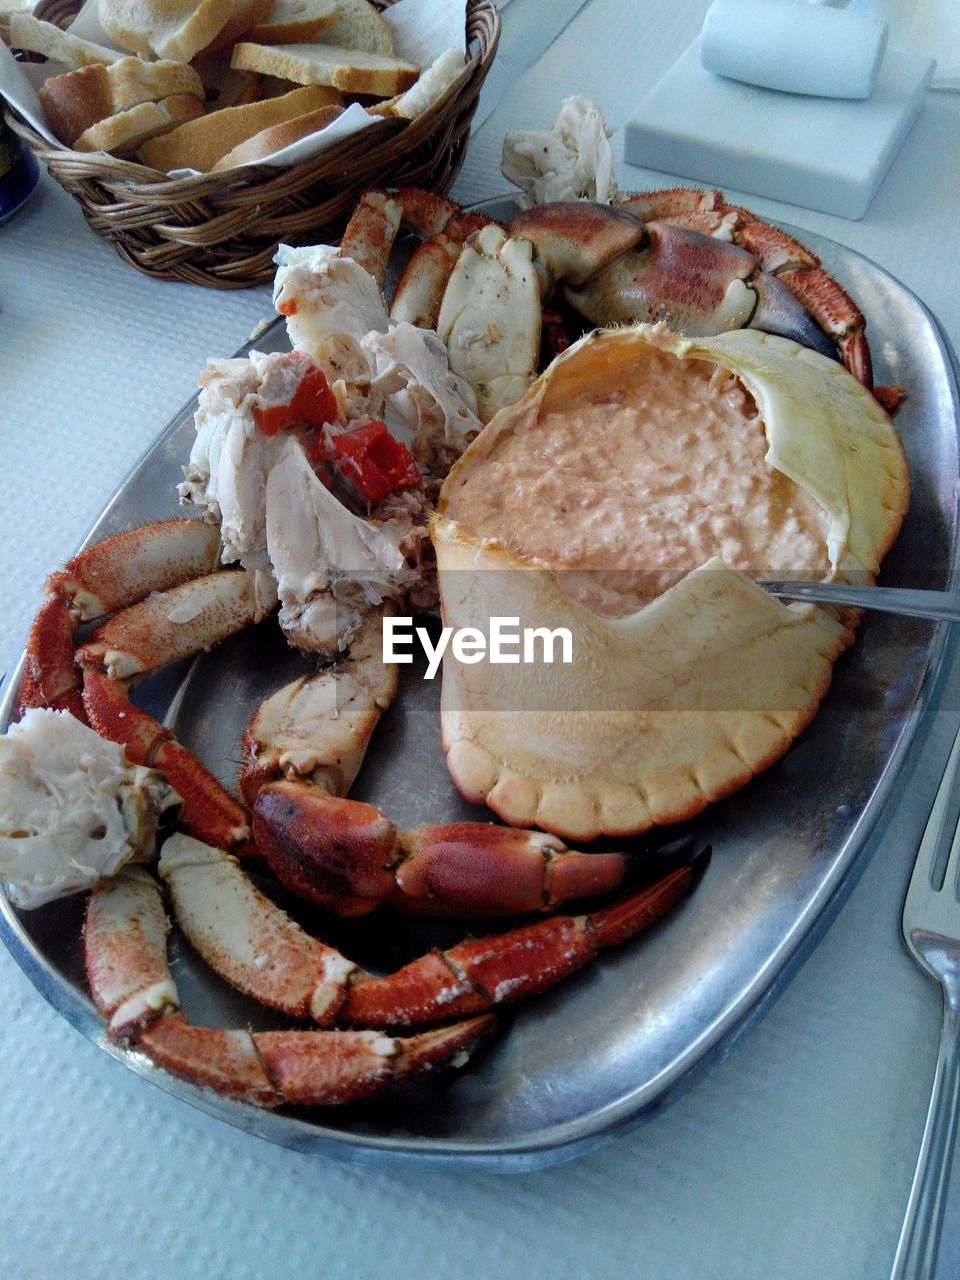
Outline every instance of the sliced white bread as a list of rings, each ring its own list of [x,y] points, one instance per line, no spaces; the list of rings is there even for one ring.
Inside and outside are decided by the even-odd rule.
[[[10,36],[10,26],[12,18],[16,15],[25,15],[33,6],[33,0],[0,0],[0,41],[12,47],[18,47],[13,45]]]
[[[185,64],[166,61],[150,63],[128,55],[109,65],[92,64],[59,76],[49,77],[39,89],[38,93],[51,127],[58,138],[69,146],[96,123],[142,103],[159,101],[174,96],[188,95],[202,100],[205,96],[202,81],[196,72]]]
[[[302,43],[312,41],[337,22],[339,0],[271,0],[271,6],[265,18],[247,31],[247,39],[253,43],[270,44]]]
[[[14,13],[10,23],[10,44],[12,48],[38,53],[69,68],[76,69],[93,64],[109,64],[125,56],[121,53],[80,38],[62,30],[49,22],[41,21],[29,14]]]
[[[144,163],[162,172],[183,168],[191,168],[201,172],[209,172],[221,157],[242,142],[263,130],[329,105],[343,105],[339,94],[325,86],[306,86],[279,97],[216,111],[182,125],[165,136],[156,138],[141,148],[140,157]]]
[[[261,22],[269,12],[273,0],[233,0],[234,12],[231,18],[207,48],[213,50],[218,50],[233,44],[242,35],[246,35],[252,27]]]
[[[145,102],[97,122],[75,140],[74,149],[80,151],[107,151],[119,156],[129,155],[148,140],[168,131],[183,122],[202,115],[204,108],[203,100],[190,95],[173,95],[159,102]]]
[[[338,20],[324,32],[323,39],[331,45],[385,55],[394,54],[392,32],[375,7],[366,0],[338,0]]]
[[[242,42],[235,46],[231,65],[236,69],[251,70],[305,84],[328,85],[346,93],[388,97],[405,91],[414,84],[419,74],[419,68],[415,64],[391,57],[321,44],[268,46]]]
[[[343,112],[343,107],[327,106],[282,124],[263,130],[231,150],[213,165],[212,171],[216,172],[259,161],[290,145],[324,129]]]
[[[465,62],[462,50],[452,47],[440,55],[422,74],[413,87],[397,97],[391,104],[390,114],[412,120],[419,116],[438,100],[464,69]]]
[[[234,0],[170,0],[98,0],[98,14],[102,27],[109,38],[124,48],[144,55],[185,62],[210,44],[234,16]]]

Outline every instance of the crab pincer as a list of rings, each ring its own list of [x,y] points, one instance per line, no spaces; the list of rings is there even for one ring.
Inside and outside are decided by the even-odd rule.
[[[383,902],[413,914],[467,916],[501,915],[550,910],[566,900],[614,891],[623,881],[628,859],[621,853],[583,853],[568,849],[556,836],[479,822],[460,822],[400,830],[375,806],[330,795],[319,787],[292,781],[277,781],[261,788],[253,808],[253,829],[256,845],[277,877],[300,896],[340,916],[365,916]]]

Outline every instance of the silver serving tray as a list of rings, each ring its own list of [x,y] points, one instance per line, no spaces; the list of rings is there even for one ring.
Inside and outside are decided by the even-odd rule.
[[[353,1161],[411,1160],[512,1171],[548,1166],[595,1147],[675,1098],[754,1025],[815,945],[867,863],[875,834],[943,664],[947,626],[876,614],[865,616],[856,645],[837,665],[831,690],[815,720],[781,762],[693,824],[698,840],[712,843],[715,855],[697,890],[658,927],[616,949],[542,997],[499,1014],[500,1032],[464,1069],[409,1083],[376,1102],[309,1112],[289,1108],[272,1113],[226,1100],[154,1068],[144,1056],[112,1047],[85,990],[80,942],[83,902],[79,897],[20,914],[1,900],[0,936],[41,993],[85,1035],[137,1072],[188,1103],[272,1142]],[[894,586],[954,586],[957,565],[958,367],[934,317],[911,292],[866,258],[821,238],[796,230],[852,292],[866,313],[879,381],[906,384],[910,397],[896,420],[912,467],[913,500],[900,537],[884,564],[883,581]],[[165,719],[229,787],[235,782],[239,738],[253,704],[308,664],[286,648],[274,623],[266,623],[222,645],[216,652],[158,674],[138,691],[137,700]],[[352,794],[378,802],[399,825],[491,816],[461,801],[446,773],[439,742],[439,682],[422,682],[418,669],[405,666],[399,699],[383,720]],[[175,489],[192,442],[194,398],[166,428],[113,496],[86,541],[178,512]],[[306,926],[373,970],[388,971],[427,948],[460,937],[466,927],[404,918],[384,910],[363,922],[333,922],[288,896],[275,894]],[[264,1028],[285,1023],[227,987],[199,962],[174,929],[170,958],[188,1016],[197,1024]],[[286,348],[280,321],[256,340],[261,350]],[[0,710],[3,728],[12,717],[19,667]],[[510,208],[493,201],[484,207],[496,217]]]

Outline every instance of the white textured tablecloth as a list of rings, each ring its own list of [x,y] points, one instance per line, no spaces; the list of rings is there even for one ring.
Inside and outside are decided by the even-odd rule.
[[[906,956],[898,939],[898,913],[923,818],[960,704],[955,694],[930,722],[878,851],[826,938],[762,1023],[695,1090],[648,1124],[603,1150],[551,1171],[515,1177],[347,1167],[270,1146],[182,1106],[103,1055],[50,1010],[5,952],[0,953],[0,1273],[11,1278],[184,1277],[418,1277],[444,1273],[549,1280],[591,1276],[686,1280],[876,1280],[888,1271],[910,1180],[933,1070],[938,1030],[938,995]],[[267,288],[230,294],[150,281],[124,264],[85,227],[77,207],[45,177],[31,206],[0,231],[0,491],[2,498],[0,665],[15,660],[46,573],[76,545],[130,466],[186,398],[207,355],[232,353],[271,306]],[[498,157],[504,129],[549,124],[564,96],[574,92],[600,100],[611,124],[620,126],[650,84],[694,37],[706,0],[682,0],[670,6],[632,0],[590,0],[532,68],[514,82],[473,141],[455,194],[466,202],[504,190]],[[852,245],[897,275],[936,311],[955,345],[960,337],[959,98],[933,94],[866,218],[858,224],[750,197],[750,207]],[[941,1280],[960,1275],[960,1195],[951,1196],[939,1271]],[[504,54],[515,56],[541,0],[514,0],[504,15]],[[665,176],[620,167],[622,186],[673,185]]]

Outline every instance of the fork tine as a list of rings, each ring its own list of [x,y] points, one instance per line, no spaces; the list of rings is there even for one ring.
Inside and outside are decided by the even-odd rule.
[[[958,869],[960,869],[960,827],[958,827],[954,835],[942,883],[942,890],[948,890],[953,898],[957,899],[958,887]]]
[[[958,730],[922,838],[904,904],[904,917],[914,908],[919,906],[936,892],[932,880],[932,873],[944,844],[949,835],[947,825],[960,766],[960,730]],[[954,837],[944,883],[952,873],[956,887],[957,864],[960,860],[960,839]]]

